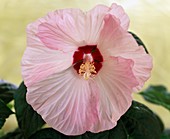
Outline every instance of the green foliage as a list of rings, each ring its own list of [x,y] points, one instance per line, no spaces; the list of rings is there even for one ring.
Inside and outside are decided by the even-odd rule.
[[[8,83],[2,80],[0,80],[0,99],[4,101],[5,104],[6,102],[6,104],[10,102],[12,99],[13,101],[13,95],[17,88],[16,86],[10,83]]]
[[[16,115],[18,123],[19,126],[24,135],[25,138],[27,138],[32,134],[41,128],[45,123],[39,114],[33,110],[33,109],[26,101],[26,94],[27,90],[26,87],[23,82],[22,82],[18,89],[14,95],[15,106],[14,104],[14,106],[16,111]]]
[[[135,34],[131,32],[129,32],[134,38],[139,46],[143,46],[147,54],[148,53],[149,53],[145,45],[139,37]]]
[[[64,135],[51,128],[45,128],[47,129],[43,129],[39,131],[32,135],[29,139],[64,139]]]
[[[0,130],[2,128],[6,120],[4,119],[6,118],[1,118],[0,116]]]
[[[142,104],[134,101],[132,105],[125,115],[122,116],[122,120],[124,124],[125,129],[126,127],[126,132],[129,139],[159,139],[161,134],[163,130],[163,124],[160,120],[149,108]]]
[[[0,137],[0,139],[24,139],[24,137],[20,129],[16,129],[16,130],[7,134],[2,137]]]
[[[8,116],[14,113],[8,108],[4,102],[0,99],[0,129],[1,129],[5,122],[6,118],[10,117]]]
[[[160,86],[151,86],[147,88],[147,89],[140,93],[142,95],[146,101],[159,105],[160,105],[169,110],[170,112],[170,94],[164,86],[158,85]]]
[[[168,130],[166,130],[162,133],[161,138],[162,139],[170,139],[170,129]]]
[[[9,115],[13,114],[13,113],[10,108],[9,109],[7,104],[13,99],[13,94],[17,87],[14,85],[10,83],[8,83],[2,80],[0,80],[0,130],[4,124],[6,120],[9,116]]]

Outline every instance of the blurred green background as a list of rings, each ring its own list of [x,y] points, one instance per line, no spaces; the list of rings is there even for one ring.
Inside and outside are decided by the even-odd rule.
[[[0,78],[16,84],[17,86],[22,81],[20,64],[21,58],[26,47],[26,34],[25,30],[27,24],[34,21],[38,18],[43,16],[50,11],[63,8],[79,8],[83,10],[89,10],[97,4],[104,4],[110,6],[114,2],[123,6],[126,11],[130,17],[131,22],[130,26],[130,30],[138,35],[144,42],[153,58],[154,66],[150,80],[146,83],[145,87],[152,84],[152,85],[161,84],[167,86],[170,91],[170,63],[169,65],[170,57],[170,38],[169,40],[170,32],[170,1],[168,0],[160,1],[162,0],[96,0],[36,0],[0,0]],[[153,110],[159,115],[160,115],[166,126],[166,127],[170,127],[170,113],[166,110],[160,107],[149,104],[143,101],[143,100],[139,95],[135,94],[134,99],[143,103],[143,102]],[[9,131],[14,129],[16,126],[15,116],[11,116],[6,125],[4,126],[3,131]]]

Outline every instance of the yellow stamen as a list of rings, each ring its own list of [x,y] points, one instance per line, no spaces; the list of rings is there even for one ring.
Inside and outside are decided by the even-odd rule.
[[[95,70],[94,62],[86,61],[86,62],[81,64],[80,67],[79,71],[79,75],[83,76],[85,80],[88,80],[89,78],[95,76],[93,75],[97,73]]]

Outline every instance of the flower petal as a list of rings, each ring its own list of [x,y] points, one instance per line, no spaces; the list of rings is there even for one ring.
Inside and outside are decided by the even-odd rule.
[[[98,107],[98,96],[97,92],[91,90],[93,82],[90,83],[79,76],[73,68],[69,69],[59,73],[56,73],[41,81],[36,83],[26,89],[28,90],[26,99],[28,103],[38,112],[47,123],[47,124],[51,126],[58,131],[63,133],[67,135],[77,135],[82,134],[87,131],[91,129],[98,121],[97,109]]]
[[[106,61],[103,67],[99,73],[96,77],[95,81],[91,80],[87,81],[77,75],[73,68],[64,71],[59,73],[56,73],[41,81],[31,85],[27,89],[27,101],[43,118],[47,123],[55,129],[67,135],[78,135],[88,131],[94,132],[98,132],[110,129],[116,126],[116,122],[120,117],[127,109],[131,103],[131,88],[136,84],[135,79],[131,71],[132,64],[134,63],[130,60],[126,60],[122,58],[113,58],[109,61]],[[97,85],[94,83],[97,82]],[[131,80],[131,82],[128,81]]]
[[[111,9],[109,12],[109,14],[113,15],[120,20],[121,27],[125,30],[128,30],[129,26],[129,21],[130,23],[128,15],[126,14],[123,8],[115,3],[113,3],[110,9]]]
[[[50,49],[46,47],[41,47],[36,46],[38,47],[27,47],[27,48],[24,53],[22,60],[22,75],[25,83],[27,87],[47,77],[52,74],[57,73],[64,70],[68,68],[72,65],[73,58],[73,54],[72,52],[68,53],[64,53],[60,51],[55,51]]]
[[[103,26],[103,19],[105,15],[109,13],[113,15],[115,17],[119,19],[123,28],[127,28],[128,17],[121,7],[115,4],[114,4],[110,7],[108,7],[103,5],[99,5],[94,8],[88,12],[84,14],[81,10],[77,9],[70,9],[58,10],[54,12],[51,12],[46,16],[27,26],[27,45],[30,46],[35,46],[35,45],[48,47],[52,49],[59,50],[66,52],[73,50],[80,46],[90,45],[94,45],[97,44],[100,32]]]
[[[103,19],[106,13],[108,12],[109,8],[109,7],[102,5],[98,5],[86,13],[86,39],[89,45],[92,44],[97,44],[99,38],[100,32],[103,26]]]
[[[133,38],[131,34],[124,30],[120,27],[120,23],[110,15],[106,15],[108,16],[105,16],[105,23],[102,31],[101,32],[99,40],[99,44],[98,46],[100,51],[101,51],[104,58],[106,60],[109,55],[111,56],[115,56],[115,57],[119,56],[124,57],[124,58],[133,60],[134,62],[133,72],[139,83],[139,85],[133,88],[135,92],[143,87],[145,81],[150,77],[152,66],[152,60],[151,56],[146,53],[143,47],[139,47],[134,38]]]
[[[38,46],[45,47],[41,40],[38,38],[36,34],[38,33],[38,26],[42,23],[46,22],[47,21],[43,18],[41,18],[36,21],[27,25],[27,31],[26,29],[27,33],[27,47],[34,47]]]
[[[126,30],[128,29],[129,25],[129,18],[127,14],[125,12],[122,7],[114,3],[113,3],[111,7],[108,7],[104,5],[98,5],[92,9],[88,12],[87,13],[87,21],[86,25],[89,25],[87,26],[86,27],[86,31],[90,34],[88,34],[86,39],[88,43],[95,44],[96,44],[100,34],[100,32],[103,27],[103,20],[105,15],[109,14],[113,16],[113,18],[116,17],[120,22],[121,27]]]
[[[56,10],[58,11],[48,13],[48,15],[44,17],[39,19],[35,22],[28,25],[27,27],[28,41],[28,45],[36,44],[41,42],[44,45],[52,49],[65,51],[66,52],[68,51],[77,49],[77,46],[84,46],[85,44],[84,34],[85,30],[85,16],[83,12],[81,10],[77,9],[66,9],[64,10]]]
[[[113,123],[113,124],[111,128],[115,126],[119,118],[127,111],[131,104],[132,100],[131,94],[133,89],[138,83],[132,71],[133,65],[134,64],[132,60],[127,59],[120,57],[110,57],[108,60],[103,63],[103,66],[99,72],[95,79],[96,84],[97,82],[98,89],[100,92],[100,102],[99,106],[100,113],[99,117],[100,123],[101,124],[97,126],[102,126],[107,122]]]

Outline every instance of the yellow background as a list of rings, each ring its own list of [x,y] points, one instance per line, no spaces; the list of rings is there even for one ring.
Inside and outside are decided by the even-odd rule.
[[[96,0],[0,0],[0,78],[14,83],[18,85],[22,81],[21,74],[20,63],[22,55],[26,46],[26,34],[25,30],[27,24],[34,21],[38,18],[44,16],[47,12],[62,8],[79,8],[83,10],[89,10],[97,4],[104,4],[110,6],[111,3],[115,2],[123,6],[126,11],[130,17],[131,22],[130,26],[130,30],[137,34],[144,42],[153,58],[154,66],[150,80],[146,83],[145,87],[151,84],[154,85],[159,84],[166,85],[170,90],[170,73],[169,75],[170,67],[170,36],[170,1],[168,0],[160,1],[162,0]],[[163,108],[144,102],[148,106],[159,114],[165,123],[166,127],[170,127],[170,113]],[[7,131],[12,130],[16,125],[15,118],[13,115],[3,129]],[[135,94],[134,98],[139,101],[143,102],[143,99],[139,95]]]

